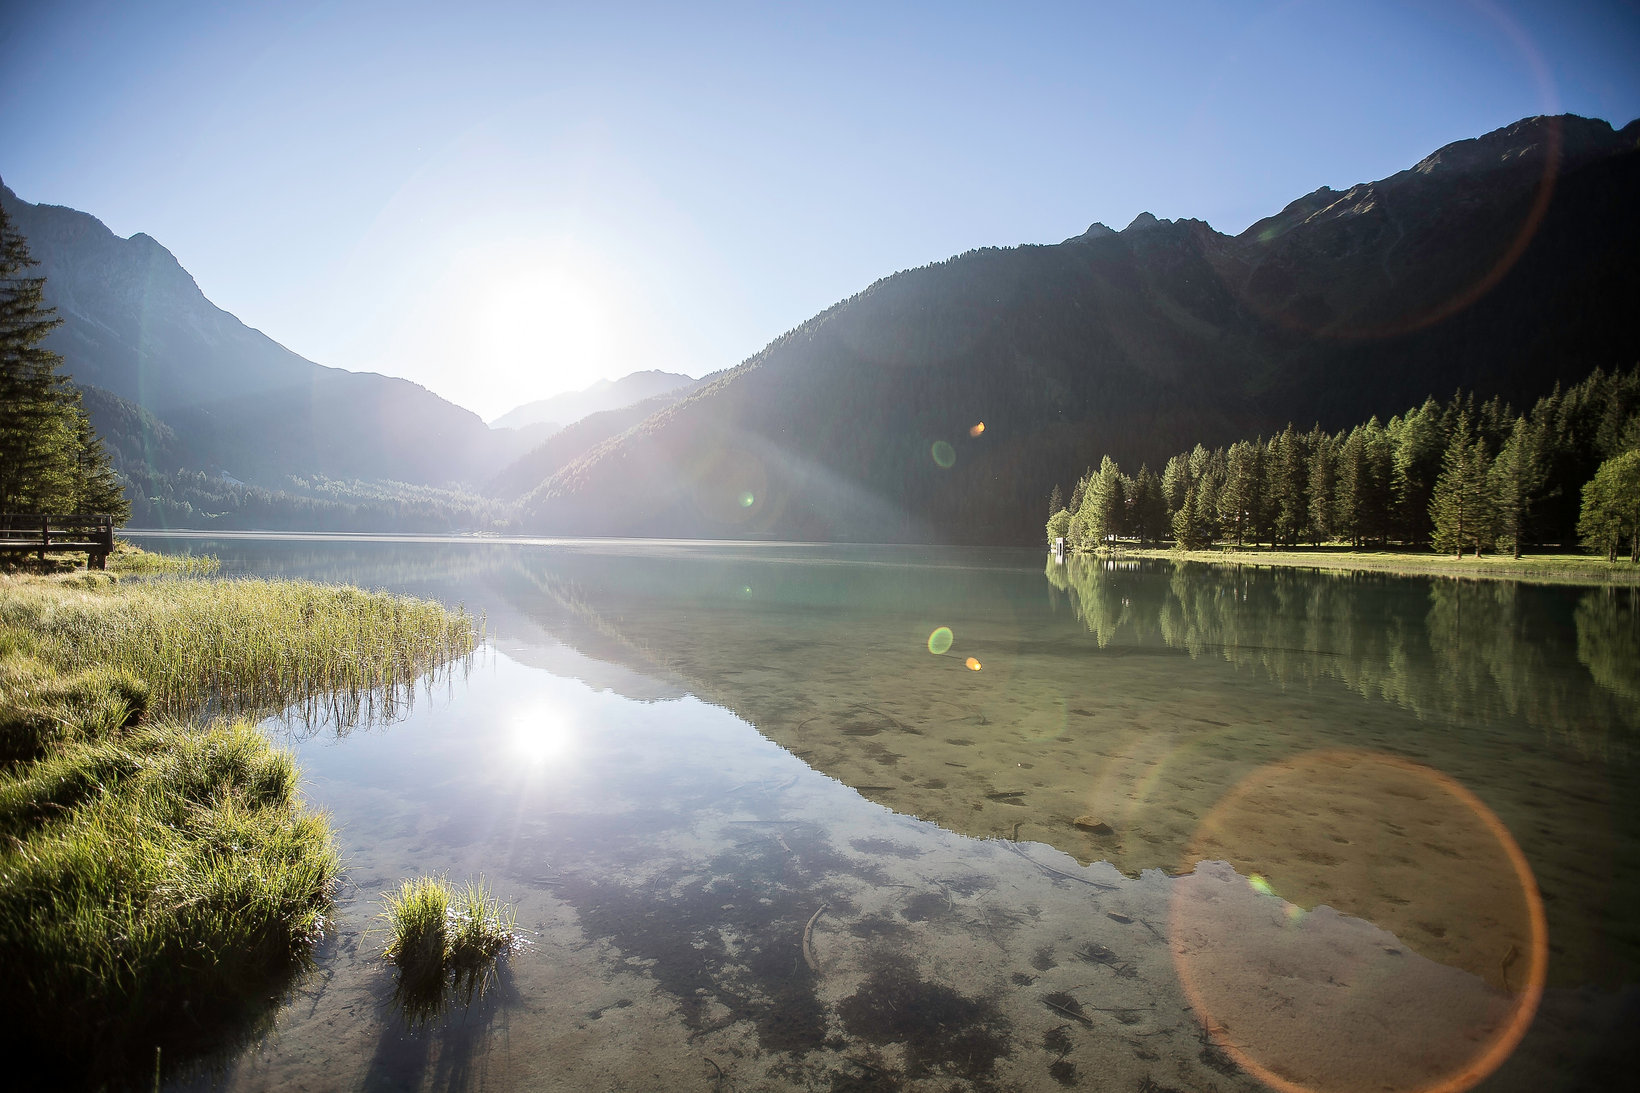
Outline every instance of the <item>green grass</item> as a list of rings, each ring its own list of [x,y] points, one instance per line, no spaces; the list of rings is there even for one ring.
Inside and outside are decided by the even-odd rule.
[[[482,992],[499,957],[513,946],[517,937],[515,911],[496,900],[482,879],[454,888],[442,878],[424,877],[403,882],[398,892],[389,894],[383,915],[388,936],[382,957],[397,966],[400,977],[397,998],[411,1021],[423,1020],[439,1012],[453,993],[468,1001]]]
[[[1612,562],[1596,556],[1577,554],[1534,554],[1515,559],[1505,555],[1487,554],[1478,559],[1469,554],[1460,559],[1448,554],[1363,550],[1326,546],[1314,548],[1256,548],[1179,551],[1163,549],[1122,549],[1121,557],[1160,558],[1225,565],[1246,565],[1359,570],[1407,575],[1446,576],[1551,583],[1620,585],[1640,583],[1640,567],[1626,561]]]
[[[266,581],[119,580],[112,574],[82,572],[62,577],[0,577],[0,963],[10,979],[0,998],[0,1042],[14,1074],[37,1074],[54,1086],[112,1084],[152,1064],[159,1047],[167,1064],[220,1046],[268,1015],[324,928],[340,863],[327,821],[301,805],[296,764],[249,721],[294,705],[328,716],[365,713],[408,691],[418,677],[469,651],[476,638],[472,619],[431,604],[328,586]]]
[[[119,574],[140,575],[206,576],[214,574],[220,570],[220,561],[215,555],[165,554],[147,551],[126,540],[116,538],[114,553],[107,558],[107,569]]]
[[[49,580],[21,581],[0,577],[0,656],[5,656],[7,635],[26,634],[31,654],[55,671],[73,672],[89,664],[127,673],[147,686],[150,712],[157,718],[187,718],[200,714],[268,714],[296,704],[302,716],[350,722],[376,715],[390,716],[420,676],[470,650],[477,634],[474,619],[438,604],[345,587],[270,580],[158,580],[117,584],[101,574],[83,573]]]

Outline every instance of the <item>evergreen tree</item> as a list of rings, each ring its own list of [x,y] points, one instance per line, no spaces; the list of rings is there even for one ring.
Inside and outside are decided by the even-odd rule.
[[[1310,531],[1309,488],[1311,453],[1308,437],[1298,434],[1290,423],[1281,434],[1272,439],[1266,462],[1268,483],[1270,528],[1273,540],[1289,546],[1296,545]]]
[[[1165,465],[1162,477],[1162,490],[1168,513],[1170,519],[1183,505],[1186,493],[1192,482],[1188,455],[1181,454],[1171,457]]]
[[[1183,502],[1173,518],[1172,526],[1176,548],[1180,550],[1193,550],[1202,549],[1209,545],[1211,541],[1200,517],[1199,504],[1195,487],[1191,486],[1186,492]]]
[[[1122,521],[1125,508],[1125,496],[1119,467],[1109,456],[1105,456],[1098,471],[1086,490],[1080,515],[1084,514],[1084,543],[1095,547],[1123,532]]]
[[[1443,459],[1443,470],[1437,481],[1431,503],[1431,518],[1434,530],[1434,545],[1437,550],[1448,550],[1460,557],[1466,546],[1472,545],[1477,557],[1492,541],[1495,516],[1488,481],[1488,465],[1484,440],[1474,436],[1466,413],[1460,412]]]
[[[1398,535],[1406,545],[1417,546],[1428,543],[1431,530],[1430,505],[1435,482],[1442,468],[1445,440],[1442,408],[1430,396],[1421,407],[1399,419],[1399,428],[1392,428],[1393,448],[1392,492]]]
[[[1169,530],[1169,514],[1163,489],[1163,480],[1149,469],[1148,465],[1143,465],[1134,482],[1131,510],[1132,514],[1131,529],[1140,539],[1142,545],[1148,545],[1166,538]]]
[[[1231,445],[1226,454],[1226,469],[1224,479],[1216,497],[1220,526],[1227,538],[1233,536],[1236,546],[1241,547],[1247,534],[1252,532],[1260,501],[1258,446],[1246,441],[1239,441]]]
[[[1578,529],[1584,544],[1593,549],[1605,551],[1608,561],[1615,561],[1620,547],[1627,543],[1631,562],[1640,563],[1640,450],[1632,450],[1605,461],[1582,490],[1582,506]]]
[[[1338,534],[1335,502],[1336,486],[1336,468],[1338,440],[1321,432],[1319,426],[1311,433],[1310,444],[1311,454],[1309,488],[1310,530],[1316,545],[1332,539]]]
[[[1049,499],[1048,508],[1048,513],[1050,518],[1066,507],[1063,498],[1060,486],[1056,483],[1053,488]]]
[[[96,503],[100,510],[124,519],[129,512],[105,451],[81,408],[79,394],[58,371],[62,359],[40,343],[61,322],[43,301],[44,278],[26,275],[34,264],[23,238],[0,207],[0,512],[59,513],[85,512],[81,505]]]
[[[1496,527],[1500,538],[1510,544],[1514,558],[1520,557],[1523,541],[1526,536],[1531,508],[1543,483],[1543,469],[1540,459],[1539,440],[1525,414],[1515,419],[1510,433],[1491,469],[1490,488],[1496,511]]]

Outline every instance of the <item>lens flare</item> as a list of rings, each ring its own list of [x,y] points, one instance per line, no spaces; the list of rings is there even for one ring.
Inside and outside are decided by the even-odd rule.
[[[1341,1093],[1390,1089],[1411,1093],[1461,1093],[1479,1083],[1507,1059],[1530,1026],[1543,991],[1548,961],[1547,924],[1534,876],[1509,830],[1472,792],[1443,772],[1395,756],[1355,749],[1327,749],[1259,767],[1226,793],[1200,824],[1185,852],[1171,896],[1169,943],[1185,994],[1218,1048],[1278,1093]]]
[[[755,497],[753,493],[749,491],[741,492],[739,503],[742,508],[750,508],[755,502]]]
[[[968,657],[965,663],[967,668],[972,671],[977,671],[981,670],[982,666],[980,661],[973,657]]]
[[[978,437],[984,432],[986,427],[984,421],[979,421],[969,429],[969,435],[972,437]]]
[[[953,466],[956,460],[956,454],[952,445],[944,440],[934,442],[931,448],[932,457],[935,463],[942,468],[947,469]]]
[[[948,651],[954,640],[953,632],[947,627],[942,626],[935,629],[928,638],[927,646],[930,652],[936,655],[942,655]]]

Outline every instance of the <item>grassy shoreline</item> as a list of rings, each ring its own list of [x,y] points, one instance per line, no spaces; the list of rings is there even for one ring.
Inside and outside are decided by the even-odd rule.
[[[341,863],[328,822],[300,801],[296,763],[253,723],[292,706],[338,723],[388,707],[420,678],[470,651],[478,635],[473,618],[437,604],[307,582],[177,578],[123,579],[116,573],[0,576],[0,959],[14,982],[0,997],[0,1043],[25,1073],[37,1072],[56,1086],[99,1085],[153,1068],[158,1049],[167,1066],[232,1041],[271,1010],[325,928]]]
[[[1427,576],[1582,585],[1640,585],[1640,568],[1624,560],[1610,562],[1592,556],[1575,554],[1531,554],[1518,559],[1496,555],[1456,558],[1451,555],[1415,552],[1357,550],[1341,547],[1310,548],[1253,548],[1180,551],[1162,548],[1122,548],[1115,557],[1197,562],[1215,565],[1347,570],[1409,576]]]

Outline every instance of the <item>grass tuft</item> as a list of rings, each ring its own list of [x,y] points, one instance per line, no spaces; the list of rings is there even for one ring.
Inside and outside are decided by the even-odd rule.
[[[398,1000],[411,1021],[427,1019],[444,1009],[453,994],[461,997],[465,1005],[483,993],[498,959],[518,941],[514,908],[497,900],[482,878],[453,889],[444,878],[423,877],[403,882],[398,892],[388,894],[383,916],[389,936],[381,955],[399,968]]]

